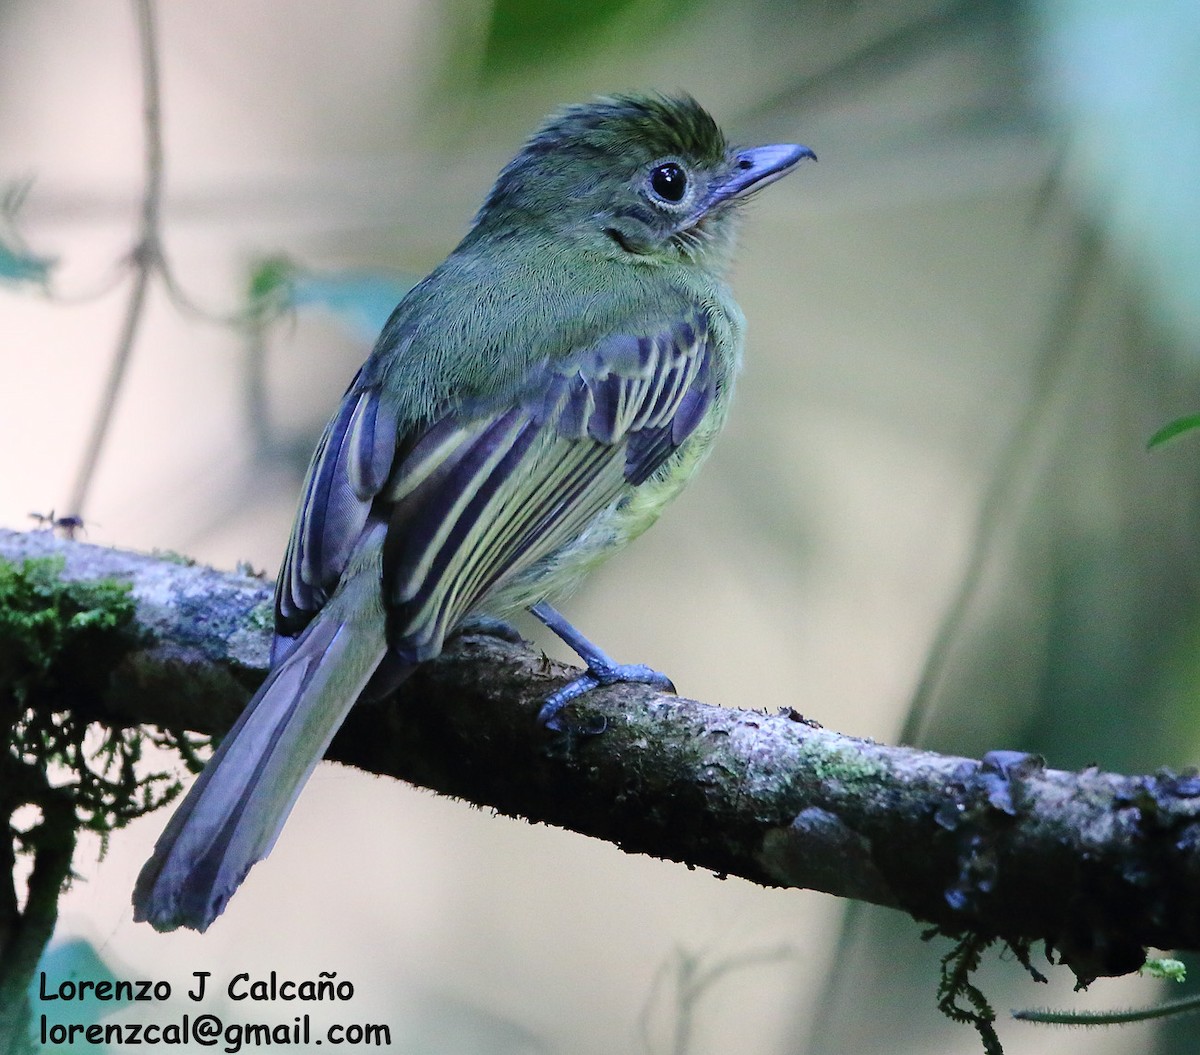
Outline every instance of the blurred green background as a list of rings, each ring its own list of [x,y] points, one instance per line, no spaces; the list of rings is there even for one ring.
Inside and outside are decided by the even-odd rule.
[[[454,246],[497,171],[548,110],[610,90],[683,89],[698,97],[737,142],[803,141],[821,158],[761,197],[748,212],[734,284],[750,324],[747,363],[729,430],[702,477],[653,530],[566,607],[573,620],[616,655],[667,670],[685,695],[741,707],[791,706],[837,730],[975,756],[996,747],[1041,752],[1054,767],[1184,768],[1198,757],[1198,438],[1186,436],[1150,453],[1145,442],[1167,420],[1200,409],[1200,78],[1200,9],[1194,2],[847,0],[604,0],[366,0],[298,5],[272,0],[174,0],[158,7],[166,156],[165,243],[178,284],[210,313],[239,311],[264,260],[289,260],[286,315],[256,335],[180,310],[156,284],[85,512],[89,541],[276,568],[315,437],[395,299]],[[58,940],[86,942],[117,977],[167,977],[181,994],[196,970],[352,978],[354,1001],[315,1010],[330,1020],[389,1023],[395,1051],[845,1055],[978,1050],[973,1032],[941,1021],[933,1005],[939,945],[923,946],[913,921],[809,893],[768,891],[636,857],[574,835],[501,819],[332,765],[312,780],[279,844],[209,934],[160,936],[131,922],[127,895],[164,817],[119,833],[102,863],[83,845]],[[67,500],[121,324],[142,174],[139,62],[131,8],[86,0],[6,0],[0,7],[0,523],[15,527]],[[1082,1035],[1001,1023],[1009,1053],[1194,1051],[1197,1026],[1188,1022]],[[1037,989],[1015,963],[990,961],[980,980],[995,1005],[1127,1006],[1163,997],[1155,983],[1121,980],[1075,996],[1066,977]],[[292,1021],[294,1006],[255,1007],[257,1017]],[[160,1006],[115,1013],[162,1021]]]

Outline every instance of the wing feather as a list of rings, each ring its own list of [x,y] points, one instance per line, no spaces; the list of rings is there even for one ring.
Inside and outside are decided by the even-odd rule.
[[[550,368],[531,387],[529,399],[463,425],[461,413],[434,424],[395,471],[386,493],[399,499],[392,507],[384,553],[384,586],[391,648],[405,661],[417,662],[439,652],[445,633],[495,589],[580,536],[599,513],[649,477],[692,433],[712,401],[711,336],[700,314],[658,335],[614,337],[571,365]]]
[[[394,412],[386,404],[377,385],[361,386],[357,376],[321,437],[308,471],[299,508],[276,587],[276,629],[279,636],[294,637],[308,624],[336,588],[367,521],[375,496],[387,481],[396,452],[398,426]]]

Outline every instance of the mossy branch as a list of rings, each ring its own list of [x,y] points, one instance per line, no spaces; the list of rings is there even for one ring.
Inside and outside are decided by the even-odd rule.
[[[533,722],[540,702],[571,673],[532,648],[481,636],[463,638],[443,657],[422,667],[394,699],[357,707],[329,751],[330,758],[536,822],[558,825],[644,853],[768,885],[810,888],[902,909],[946,933],[1007,942],[1022,950],[1043,941],[1082,979],[1136,971],[1147,948],[1200,949],[1200,778],[1163,773],[1145,777],[1051,770],[1031,756],[995,751],[979,761],[875,744],[818,728],[778,700],[775,713],[717,707],[629,685],[596,691],[573,706],[580,725],[604,721],[604,734],[563,740]],[[226,730],[266,670],[271,586],[255,577],[57,539],[50,532],[0,533],[0,557],[12,561],[57,554],[71,580],[129,582],[139,633],[103,679],[86,678],[72,704],[82,717],[120,729],[145,724],[212,734]]]

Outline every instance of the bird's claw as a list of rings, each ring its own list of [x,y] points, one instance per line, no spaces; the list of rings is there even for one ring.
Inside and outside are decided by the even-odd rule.
[[[542,727],[554,730],[564,730],[564,724],[559,716],[568,703],[579,696],[598,687],[621,683],[645,684],[664,691],[675,693],[675,686],[667,676],[643,664],[618,664],[585,637],[548,603],[544,601],[530,607],[529,611],[576,652],[587,663],[587,671],[547,698],[540,711],[537,720]],[[606,723],[602,720],[599,728],[580,730],[567,730],[594,734],[602,732]]]
[[[537,718],[538,724],[545,728],[561,732],[564,726],[560,713],[571,701],[596,688],[620,683],[633,684],[644,684],[666,692],[675,693],[676,689],[671,679],[662,673],[644,664],[617,664],[605,657],[592,663],[588,670],[548,697],[541,708]],[[604,731],[607,721],[600,717],[600,727],[573,730],[590,735],[594,735]]]

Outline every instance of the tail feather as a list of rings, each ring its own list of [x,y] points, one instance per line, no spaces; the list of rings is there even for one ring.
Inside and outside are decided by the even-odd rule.
[[[254,863],[268,855],[302,788],[386,652],[381,618],[363,618],[351,599],[335,596],[282,662],[274,668],[175,812],[138,877],[133,899],[135,920],[147,920],[158,930],[172,930],[182,926],[204,931],[219,914]]]

